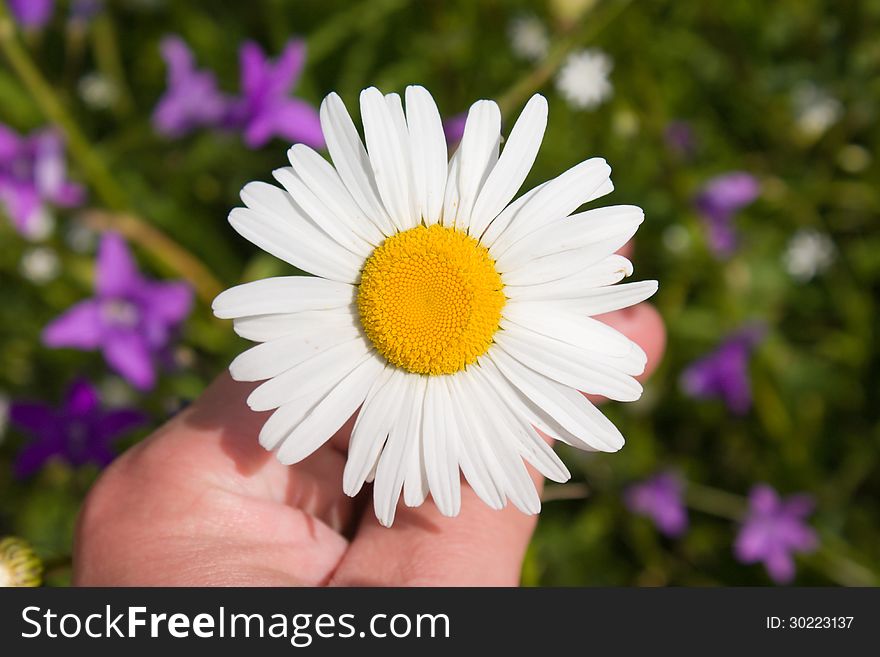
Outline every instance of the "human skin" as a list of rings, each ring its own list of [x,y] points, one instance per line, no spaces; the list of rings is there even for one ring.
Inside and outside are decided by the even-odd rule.
[[[491,510],[464,484],[461,491],[461,512],[457,518],[443,518],[430,500],[415,509],[400,505],[392,528],[381,527],[373,515],[369,486],[353,500],[342,492],[342,475],[353,418],[324,446],[296,466],[284,466],[258,444],[257,435],[268,414],[249,411],[244,400],[256,384],[237,383],[224,373],[192,405],[115,461],[102,475],[86,499],[78,522],[74,559],[74,584],[93,586],[197,585],[240,586],[509,586],[518,584],[524,554],[538,519],[509,506],[501,511]],[[600,318],[643,346],[649,358],[644,378],[656,367],[665,346],[665,329],[655,308],[644,303]],[[529,466],[530,473],[540,490],[544,480]]]

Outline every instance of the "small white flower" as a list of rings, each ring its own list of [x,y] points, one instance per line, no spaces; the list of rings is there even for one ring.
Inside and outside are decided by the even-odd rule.
[[[802,282],[807,282],[828,268],[833,262],[835,255],[835,248],[831,239],[823,233],[810,229],[801,229],[796,232],[789,242],[783,257],[785,268],[792,277]]]
[[[567,468],[537,432],[586,450],[617,451],[624,443],[619,431],[580,391],[629,402],[639,398],[646,354],[637,344],[592,316],[634,305],[656,292],[656,280],[615,285],[633,272],[631,262],[614,252],[632,237],[645,216],[638,206],[621,205],[576,212],[579,207],[612,191],[609,166],[602,158],[591,158],[513,200],[536,158],[547,123],[547,102],[540,94],[531,97],[501,150],[501,115],[497,103],[482,99],[471,106],[461,142],[450,161],[440,115],[432,96],[420,86],[406,88],[406,112],[400,96],[366,88],[360,97],[366,147],[339,96],[331,93],[321,105],[320,119],[333,165],[305,144],[289,149],[290,166],[273,171],[282,188],[252,181],[240,193],[246,207],[234,209],[228,218],[233,228],[255,245],[316,277],[290,276],[265,279],[231,288],[214,299],[215,315],[232,320],[239,336],[261,343],[238,356],[229,367],[234,379],[263,382],[247,399],[253,411],[274,411],[260,432],[260,443],[286,465],[303,460],[324,444],[358,408],[343,477],[343,491],[352,496],[374,478],[374,508],[380,523],[391,526],[400,495],[408,506],[420,506],[430,492],[441,514],[457,516],[461,504],[460,471],[482,501],[499,510],[509,501],[525,513],[538,513],[541,502],[523,460],[554,482],[569,479]]]
[[[518,56],[524,59],[534,61],[542,59],[546,56],[549,45],[549,37],[545,26],[534,14],[516,17],[510,24],[509,35],[512,50]]]
[[[608,77],[613,65],[611,58],[605,53],[596,49],[589,49],[570,54],[559,71],[556,80],[557,89],[570,105],[576,109],[590,109],[599,105],[611,95],[613,89]]]
[[[797,126],[801,133],[811,138],[817,138],[826,132],[841,116],[843,109],[842,103],[812,82],[806,82],[798,86],[793,93],[792,98]]]
[[[79,95],[86,104],[95,109],[106,109],[112,106],[117,100],[119,95],[117,86],[114,82],[105,76],[96,72],[85,74],[79,81],[77,87]]]
[[[100,382],[99,386],[101,400],[107,406],[113,408],[119,408],[133,405],[137,401],[134,393],[131,387],[126,381],[119,377],[115,376],[109,376]]]
[[[52,249],[45,247],[34,247],[23,254],[20,264],[20,270],[23,276],[34,283],[41,284],[46,283],[54,279],[58,274],[60,267],[58,256]]]

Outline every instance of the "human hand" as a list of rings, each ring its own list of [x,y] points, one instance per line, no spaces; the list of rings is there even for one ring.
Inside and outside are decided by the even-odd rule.
[[[537,520],[511,507],[496,512],[480,501],[468,486],[462,486],[461,512],[457,518],[444,518],[430,501],[417,508],[400,507],[392,528],[381,527],[366,500],[369,490],[352,499],[342,492],[342,475],[352,420],[348,421],[332,439],[310,457],[293,466],[284,466],[258,444],[257,435],[268,414],[249,411],[244,401],[254,385],[233,382],[225,373],[191,406],[114,462],[103,474],[87,498],[79,521],[74,558],[74,583],[79,585],[382,586],[517,585],[523,557]],[[656,366],[665,345],[665,330],[656,309],[645,303],[601,318],[641,345],[649,357],[644,379]],[[540,475],[528,467],[537,486],[542,484]]]

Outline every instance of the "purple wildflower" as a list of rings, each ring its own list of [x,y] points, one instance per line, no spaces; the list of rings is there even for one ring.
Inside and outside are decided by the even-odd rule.
[[[634,513],[649,517],[658,529],[664,534],[671,537],[679,536],[685,532],[688,526],[688,516],[683,500],[683,484],[680,478],[671,472],[662,472],[645,481],[631,486],[625,491],[624,500],[628,508]]]
[[[240,48],[240,68],[242,96],[230,106],[227,122],[229,126],[243,131],[245,143],[252,148],[258,148],[277,136],[296,143],[302,143],[318,148],[323,148],[325,144],[318,113],[312,105],[288,95],[296,85],[305,63],[306,47],[303,40],[289,40],[278,60],[273,62],[267,58],[259,45],[253,42],[247,42]]]
[[[16,20],[23,28],[33,30],[41,30],[51,19],[54,8],[54,0],[9,0],[9,7]]]
[[[748,365],[751,352],[764,336],[764,328],[760,326],[749,326],[731,335],[723,341],[717,349],[690,365],[684,372],[681,379],[682,388],[690,396],[699,399],[721,397],[731,411],[737,414],[745,414],[751,406],[751,392]]]
[[[62,207],[73,207],[83,203],[85,192],[81,186],[68,180],[63,143],[59,134],[54,129],[46,129],[35,132],[28,136],[21,136],[6,126],[0,124],[0,199],[19,233],[26,237],[36,238],[40,230],[40,219],[46,215],[46,203]]]
[[[160,50],[168,68],[167,78],[168,88],[159,101],[153,113],[152,119],[155,130],[162,135],[174,138],[182,137],[197,128],[219,125],[224,118],[230,101],[219,91],[213,72],[196,69],[193,55],[184,40],[176,36],[169,36],[162,40]]]
[[[816,550],[818,543],[816,532],[803,521],[812,512],[814,505],[811,497],[803,494],[794,495],[782,500],[773,488],[764,483],[753,487],[749,497],[749,512],[737,537],[734,547],[736,558],[743,563],[763,562],[770,577],[777,583],[789,583],[795,576],[795,565],[792,554]]]
[[[42,403],[13,402],[10,408],[10,422],[21,430],[30,434],[34,439],[23,447],[17,457],[14,467],[17,476],[25,477],[35,472],[53,457],[61,458],[73,466],[80,466],[90,462],[102,467],[110,463],[115,456],[111,446],[112,442],[126,432],[146,423],[148,418],[138,410],[125,408],[106,410],[101,408],[96,390],[86,380],[77,380],[69,387],[63,407],[57,409]]]
[[[696,148],[696,139],[690,124],[685,121],[678,120],[670,122],[666,127],[664,134],[664,138],[668,149],[675,154],[681,157],[686,158],[692,156]]]
[[[760,187],[756,178],[747,172],[732,172],[710,179],[702,188],[695,201],[697,209],[702,216],[707,228],[710,247],[718,256],[725,257],[733,253],[737,245],[737,238],[732,222],[733,217],[737,211],[753,202],[758,196]]]
[[[458,144],[461,140],[463,136],[467,117],[467,112],[463,112],[443,120],[443,127],[446,139],[448,145],[452,146]]]
[[[95,297],[76,304],[46,326],[43,332],[43,343],[50,347],[67,347],[84,350],[101,349],[109,365],[131,383],[140,389],[150,389],[155,383],[155,361],[169,343],[176,328],[188,315],[192,299],[192,289],[184,282],[159,282],[147,279],[139,273],[125,242],[116,234],[108,233],[103,236],[98,251],[95,291]]]

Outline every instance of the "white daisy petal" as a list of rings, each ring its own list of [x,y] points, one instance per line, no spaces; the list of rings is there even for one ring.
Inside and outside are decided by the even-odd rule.
[[[304,183],[326,206],[329,211],[352,232],[373,246],[377,246],[385,237],[379,225],[361,209],[352,197],[335,168],[313,149],[303,144],[295,144],[288,151],[288,158],[297,175]]]
[[[476,236],[480,236],[492,220],[507,206],[521,186],[532,167],[536,157],[546,128],[548,111],[547,102],[543,96],[536,94],[529,100],[512,129],[510,135],[498,160],[480,191],[471,214],[469,233]]]
[[[419,219],[411,182],[409,143],[399,96],[392,94],[385,98],[378,89],[372,87],[361,92],[360,101],[368,154],[381,199],[395,227],[401,232],[416,225]]]
[[[555,280],[537,284],[518,286],[509,285],[505,287],[505,293],[508,298],[513,300],[534,301],[577,298],[589,290],[612,285],[633,273],[632,263],[622,256],[613,255],[572,275]]]
[[[367,152],[353,123],[340,97],[335,93],[331,93],[323,101],[320,108],[320,119],[328,150],[338,173],[353,198],[367,216],[372,219],[385,235],[390,235],[396,230],[381,200]]]
[[[374,511],[380,523],[389,528],[393,522],[398,502],[407,472],[408,459],[411,443],[409,439],[418,429],[421,407],[417,400],[423,399],[423,390],[420,390],[421,378],[408,376],[404,386],[401,421],[392,426],[388,440],[379,460],[375,477],[374,492]]]
[[[373,246],[355,233],[345,220],[329,209],[325,203],[301,180],[292,167],[283,167],[273,171],[273,176],[285,189],[306,216],[325,233],[338,244],[362,259],[366,259],[373,250]]]
[[[417,388],[414,404],[419,407],[418,423],[409,431],[409,453],[403,493],[404,502],[407,506],[414,507],[421,505],[425,500],[430,490],[424,463],[422,417],[424,413],[426,387],[429,377],[421,376]]]
[[[523,208],[527,208],[529,203],[540,191],[546,187],[547,181],[529,190],[516,199],[501,212],[497,217],[493,219],[480,238],[480,243],[489,249],[495,241],[517,217]]]
[[[444,385],[445,391],[439,387],[440,395],[445,392],[454,412],[450,417],[454,422],[453,432],[459,436],[459,458],[462,474],[480,499],[490,507],[497,510],[505,507],[505,496],[503,487],[498,486],[485,456],[485,449],[481,449],[479,443],[481,438],[475,424],[480,418],[480,410],[474,407],[472,400],[463,394],[457,375],[440,378]]]
[[[409,134],[414,187],[421,217],[427,226],[439,221],[442,215],[447,173],[447,147],[440,114],[435,102],[427,90],[420,86],[409,86],[406,90],[406,115]]]
[[[493,397],[500,410],[498,416],[513,436],[517,439],[520,455],[530,463],[544,476],[554,481],[561,483],[570,479],[570,473],[562,461],[549,445],[542,439],[534,429],[532,424],[523,418],[522,414],[517,411],[520,404],[511,401],[509,396],[505,396],[487,373],[487,368],[480,366],[471,370],[489,395]]]
[[[355,300],[356,288],[349,284],[320,278],[301,276],[289,276],[264,279],[236,286],[219,294],[212,303],[213,312],[219,318],[226,319],[273,313],[293,313],[310,310],[328,310],[349,307]]]
[[[507,303],[504,312],[504,321],[513,322],[536,332],[591,351],[600,352],[610,357],[621,358],[640,348],[637,344],[612,327],[594,318],[560,309],[553,304],[538,302],[533,303],[518,301]]]
[[[633,377],[614,367],[602,363],[584,351],[555,339],[511,325],[507,330],[500,330],[495,337],[497,344],[507,353],[528,367],[548,377],[582,392],[601,395],[619,401],[635,401],[641,397],[642,387]]]
[[[259,443],[265,450],[274,450],[280,443],[294,428],[298,426],[320,400],[325,397],[328,393],[341,379],[347,372],[340,374],[340,378],[325,384],[324,388],[316,388],[301,396],[288,402],[276,409],[262,427],[259,436]]]
[[[250,408],[255,411],[262,411],[274,409],[325,384],[326,382],[339,379],[350,371],[363,360],[370,357],[369,346],[362,337],[347,342],[334,345],[301,362],[294,364],[280,374],[266,381],[255,389],[248,397],[247,402]]]
[[[444,225],[454,225],[460,230],[467,231],[470,225],[472,209],[483,186],[498,159],[501,136],[501,120],[500,109],[494,101],[480,100],[473,104],[469,111],[462,139],[458,151],[460,159],[457,180],[459,199],[458,208],[454,215],[447,215],[444,210]]]
[[[314,324],[307,331],[293,333],[258,345],[243,352],[233,360],[229,367],[232,378],[238,381],[261,381],[277,376],[294,366],[336,345],[354,340],[361,335],[361,328],[353,323],[334,327],[323,327],[319,324]]]
[[[557,253],[526,261],[521,267],[503,273],[503,279],[506,286],[517,286],[534,285],[562,279],[575,274],[598,263],[603,259],[608,257],[629,241],[630,235],[622,234],[612,239],[605,240],[577,249]]]
[[[491,358],[482,358],[481,363],[481,369],[490,381],[493,389],[498,393],[521,420],[528,423],[553,439],[585,451],[598,451],[592,445],[572,433],[541,408],[516,386],[500,371]],[[514,361],[511,362],[522,368],[531,375],[530,371]]]
[[[343,478],[343,489],[346,494],[353,497],[358,493],[374,468],[392,428],[399,419],[402,400],[402,389],[406,376],[401,370],[391,367],[386,367],[369,391],[353,428]]]
[[[315,225],[295,204],[289,194],[267,183],[255,182],[247,185],[242,191],[241,196],[249,209],[235,208],[231,212],[228,219],[233,228],[244,237],[265,251],[299,268],[321,277],[351,283],[356,280],[363,260],[340,245]]]
[[[567,386],[558,383],[529,369],[502,351],[492,352],[490,357],[501,372],[511,383],[556,421],[580,440],[600,451],[611,452],[617,451],[623,446],[624,440],[617,428],[581,393]]]
[[[382,360],[370,356],[342,379],[310,412],[284,440],[278,449],[277,458],[283,464],[288,465],[299,462],[311,454],[335,434],[363,402],[371,385],[380,374],[386,365]]]
[[[631,344],[630,348],[622,354],[614,355],[598,350],[594,344],[590,343],[587,337],[590,333],[572,333],[564,326],[557,330],[551,330],[536,331],[522,324],[518,324],[505,319],[500,323],[500,328],[516,336],[528,341],[548,339],[549,341],[556,340],[564,343],[573,350],[584,352],[582,357],[606,365],[619,372],[631,376],[637,376],[643,373],[647,362],[647,358],[645,352],[635,344]]]
[[[431,494],[438,509],[445,516],[457,516],[461,505],[459,465],[456,454],[456,438],[452,417],[452,409],[442,381],[435,377],[428,377],[422,421],[422,432],[425,470]]]
[[[290,313],[252,315],[233,319],[233,330],[242,338],[256,342],[265,342],[273,340],[295,333],[307,331],[315,328],[319,331],[328,330],[342,326],[360,326],[356,306],[343,306],[334,309],[312,310]]]
[[[442,215],[440,223],[445,226],[453,226],[458,213],[460,201],[460,195],[458,185],[458,179],[460,167],[460,148],[452,156],[450,160],[447,173],[446,186],[444,194],[444,202]]]
[[[579,249],[608,240],[618,238],[626,242],[632,237],[644,219],[644,212],[636,206],[611,206],[576,214],[550,225],[518,242],[496,258],[496,264],[499,271],[504,272],[516,269],[528,261],[566,251]]]
[[[487,461],[494,467],[496,480],[504,489],[508,497],[518,509],[527,514],[537,514],[540,510],[540,498],[520,455],[516,436],[510,433],[510,428],[506,419],[506,409],[490,396],[489,391],[478,385],[470,370],[459,377],[467,394],[479,405],[481,413],[472,418],[481,438],[481,443],[486,445],[490,451]]]
[[[490,251],[496,260],[511,246],[524,237],[571,214],[574,210],[590,200],[598,189],[607,181],[611,171],[604,159],[592,158],[573,167],[554,179],[549,181],[522,206],[500,235],[496,236],[493,230],[495,222],[486,230],[486,237],[491,242]]]
[[[652,296],[658,289],[658,281],[650,280],[642,281],[592,289],[584,292],[577,298],[567,302],[568,307],[575,309],[588,315],[598,315],[626,308],[642,302]]]

